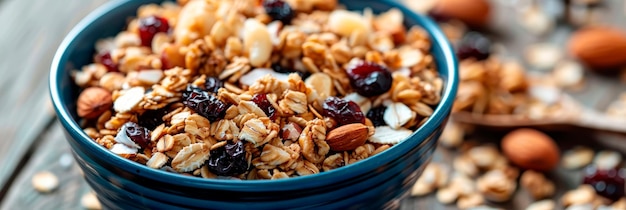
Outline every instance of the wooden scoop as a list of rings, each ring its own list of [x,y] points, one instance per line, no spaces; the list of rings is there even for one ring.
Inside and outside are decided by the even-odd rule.
[[[523,127],[552,128],[557,127],[578,127],[621,133],[626,133],[626,119],[611,117],[603,113],[583,107],[581,104],[566,94],[561,94],[558,103],[560,103],[562,109],[558,115],[549,115],[536,119],[521,115],[507,115],[481,114],[466,112],[458,112],[452,114],[453,120],[460,123],[465,123],[489,128],[500,129]]]

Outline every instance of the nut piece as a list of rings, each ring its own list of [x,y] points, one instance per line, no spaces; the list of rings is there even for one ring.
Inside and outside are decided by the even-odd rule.
[[[454,19],[457,19],[469,25],[476,27],[480,27],[484,26],[488,23],[490,15],[490,3],[485,0],[475,0],[471,1],[463,0],[439,0],[435,7],[431,11],[431,13],[442,16]]]
[[[514,192],[517,186],[515,181],[508,178],[502,171],[498,170],[493,170],[486,173],[481,177],[477,181],[477,188],[480,193],[488,200],[495,202],[503,202],[509,200]]]
[[[533,198],[537,200],[539,199],[551,197],[555,191],[555,186],[553,182],[548,179],[542,174],[538,172],[530,170],[526,170],[522,175],[520,179],[520,184],[524,189],[530,193]]]
[[[81,204],[83,208],[91,210],[98,210],[102,209],[102,208],[101,204],[97,198],[95,193],[94,192],[90,192],[82,196],[81,200]]]
[[[562,159],[562,164],[564,168],[569,169],[576,169],[581,168],[591,163],[594,157],[594,152],[591,148],[580,146],[579,146],[565,152]]]
[[[252,18],[245,21],[244,26],[245,30],[244,35],[244,46],[247,51],[249,55],[250,63],[252,66],[259,67],[269,60],[273,48],[272,45],[272,41],[269,33],[265,25],[261,23],[257,20]]]
[[[593,69],[599,71],[609,70],[616,67],[626,64],[626,33],[616,28],[604,26],[591,26],[579,30],[572,35],[568,43],[568,47],[569,53]]]
[[[552,169],[559,163],[559,150],[553,139],[545,134],[533,129],[518,129],[507,134],[503,139],[501,143],[502,150],[511,162],[523,168],[541,171],[547,171]]]
[[[588,204],[592,203],[595,199],[596,195],[596,193],[593,187],[589,185],[582,185],[577,188],[577,189],[569,191],[564,194],[561,199],[561,203],[566,207],[574,205]]]
[[[111,108],[113,102],[111,93],[107,90],[99,87],[91,87],[84,90],[79,96],[77,102],[77,113],[79,117],[82,117],[87,119],[91,119],[99,117],[103,113]]]
[[[369,133],[368,127],[363,124],[359,123],[354,123],[341,126],[329,132],[325,140],[333,151],[346,151],[353,150],[360,146],[364,144],[368,137]]]
[[[616,168],[622,161],[622,157],[620,153],[618,152],[604,150],[606,151],[602,151],[598,152],[593,162],[599,170],[606,170]]]
[[[59,181],[57,177],[52,173],[48,171],[41,171],[43,172],[39,172],[33,176],[31,181],[34,188],[39,192],[43,193],[47,193],[51,192],[56,189],[59,185]]]
[[[550,200],[546,199],[548,200],[543,200],[535,202],[529,205],[526,209],[527,210],[551,210],[555,209],[556,205],[554,201],[552,200]]]
[[[146,90],[142,87],[134,87],[123,92],[121,96],[118,97],[115,101],[113,105],[113,107],[117,112],[122,113],[127,112],[133,109],[143,98],[145,91]]]
[[[305,80],[305,84],[309,86],[311,88],[317,91],[318,95],[322,98],[323,98],[334,95],[334,91],[332,78],[327,74],[325,73],[319,72],[311,75]]]
[[[449,170],[439,163],[433,163],[428,164],[414,185],[411,192],[411,196],[421,196],[426,195],[432,192],[437,188],[445,186],[448,182],[448,174]]]

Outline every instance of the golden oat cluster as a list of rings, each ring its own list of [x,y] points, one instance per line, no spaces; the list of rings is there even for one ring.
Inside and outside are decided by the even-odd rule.
[[[266,10],[267,6],[256,0],[192,0],[139,7],[136,18],[131,18],[126,29],[112,38],[100,40],[96,45],[95,62],[73,72],[73,77],[77,85],[84,89],[76,102],[85,132],[96,142],[112,152],[152,168],[207,178],[226,176],[242,179],[278,179],[319,173],[347,165],[374,155],[405,139],[417,128],[427,120],[440,100],[443,83],[436,70],[433,57],[429,53],[431,43],[427,33],[419,27],[404,28],[402,12],[395,9],[375,16],[370,9],[354,12],[345,10],[335,1],[303,1],[299,0],[275,1],[273,6],[287,4],[294,15],[279,21]],[[391,75],[392,81],[388,91],[367,97],[357,93],[347,69],[360,63],[380,66]],[[325,103],[331,99],[344,105],[349,114],[359,115],[362,121],[345,124],[325,112]],[[213,100],[214,104],[204,105],[202,100]],[[208,85],[216,91],[207,91]]]

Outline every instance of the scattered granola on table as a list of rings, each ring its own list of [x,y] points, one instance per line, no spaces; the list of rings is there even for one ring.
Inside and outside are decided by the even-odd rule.
[[[207,178],[226,176],[241,179],[276,179],[320,173],[350,164],[377,154],[405,139],[428,119],[440,100],[443,83],[437,72],[430,50],[431,44],[427,33],[419,27],[404,28],[402,13],[396,8],[375,16],[369,8],[360,13],[338,9],[337,1],[296,1],[266,0],[262,4],[251,0],[193,0],[159,5],[146,5],[138,9],[136,18],[131,19],[126,29],[113,38],[100,40],[96,45],[95,62],[73,72],[73,79],[84,90],[79,98],[78,115],[83,118],[84,131],[99,144],[114,153],[152,168]]]

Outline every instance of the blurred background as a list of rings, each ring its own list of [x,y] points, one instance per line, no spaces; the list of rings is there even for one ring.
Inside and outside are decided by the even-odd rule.
[[[591,209],[603,206],[609,209],[626,209],[622,157],[626,150],[626,94],[626,72],[623,67],[626,62],[626,3],[622,0],[399,0],[416,11],[435,18],[456,48],[460,63],[462,80],[453,117],[441,140],[433,162],[410,196],[398,202],[400,209],[452,209],[476,207],[511,209]],[[0,144],[0,209],[78,209],[98,207],[72,158],[48,98],[48,72],[53,55],[63,38],[80,19],[106,1],[65,0],[61,1],[0,0],[0,20],[4,20],[5,29],[0,31]],[[57,183],[48,194],[39,192],[33,187],[41,179],[46,183]],[[541,133],[518,132],[514,135],[509,132],[526,126]],[[527,165],[524,161],[538,154],[544,161]],[[498,168],[494,163],[501,160],[513,167]],[[591,191],[579,185],[585,182],[597,188]],[[435,175],[443,173],[450,175],[444,180]],[[460,183],[469,185],[466,191],[459,188]],[[618,187],[608,193],[606,185]],[[54,177],[42,175],[42,171],[49,171]],[[583,196],[572,199],[572,192]],[[598,189],[596,184],[601,182],[605,188]],[[475,157],[475,153],[492,155]],[[551,186],[552,190],[534,186]],[[516,143],[504,144],[503,137],[508,141]],[[491,173],[496,168],[501,174]]]

